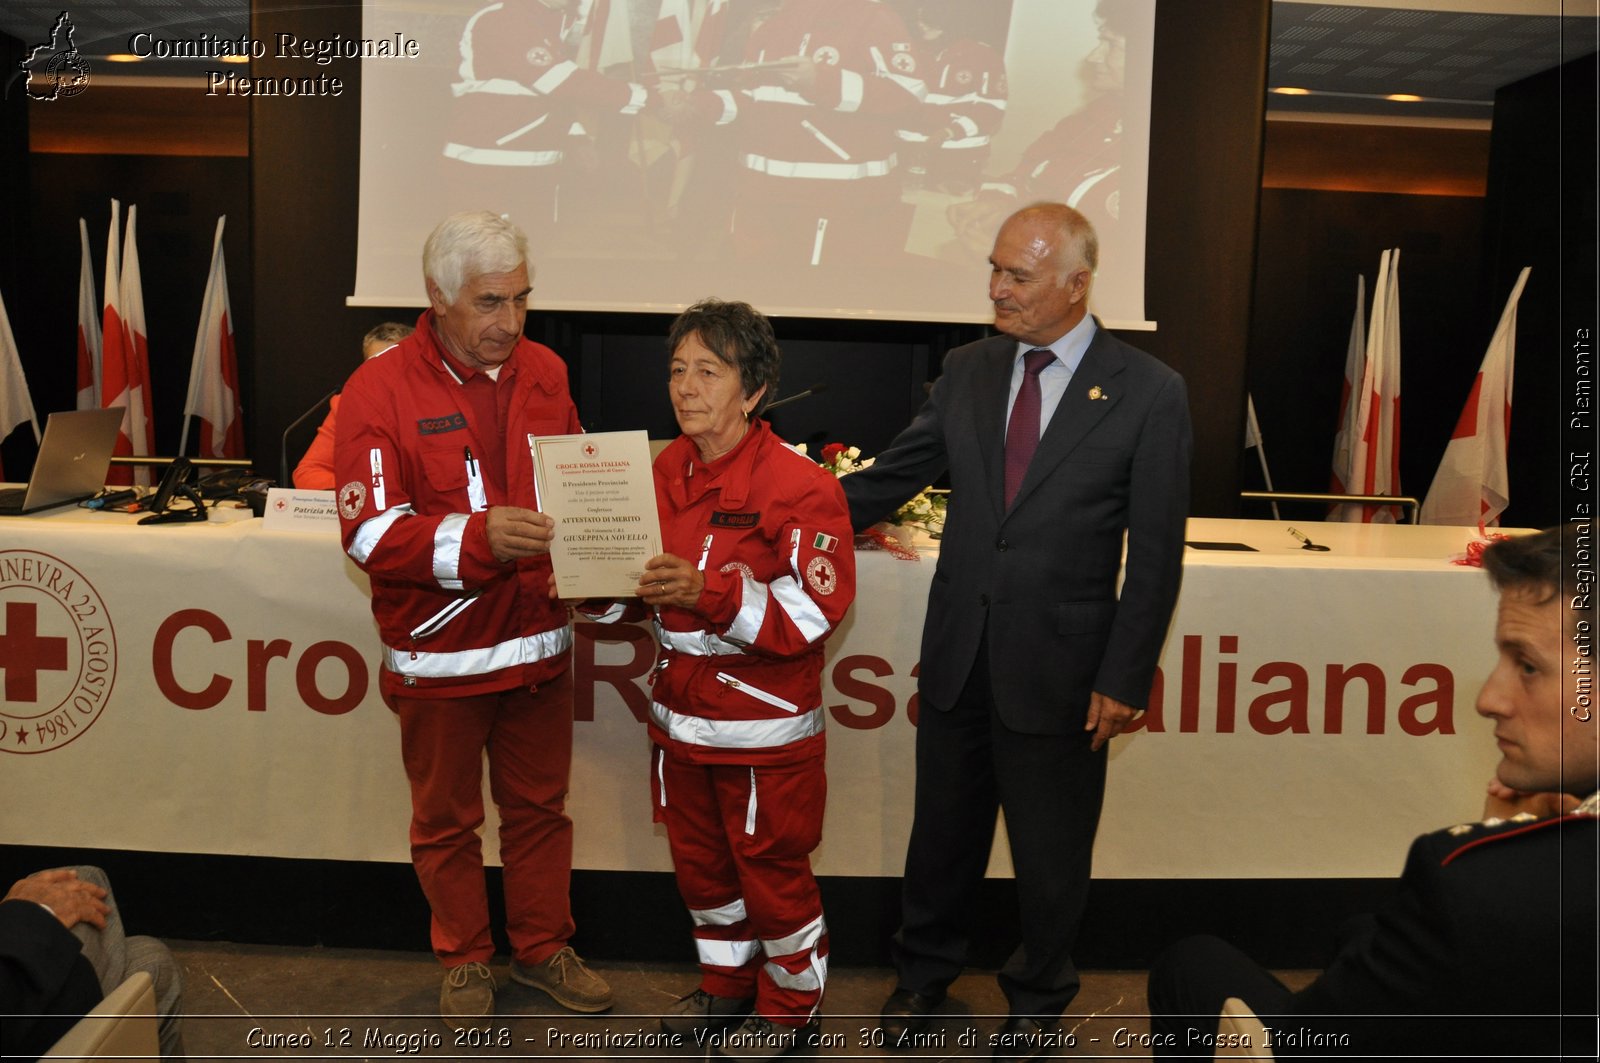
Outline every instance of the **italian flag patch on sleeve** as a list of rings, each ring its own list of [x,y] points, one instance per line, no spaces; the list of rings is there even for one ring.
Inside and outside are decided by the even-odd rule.
[[[837,537],[832,536],[825,533],[818,532],[813,541],[813,549],[828,553],[831,553],[835,551],[838,541]]]

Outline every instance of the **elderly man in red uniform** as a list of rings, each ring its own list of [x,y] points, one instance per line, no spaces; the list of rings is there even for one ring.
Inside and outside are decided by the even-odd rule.
[[[573,829],[564,811],[571,757],[572,703],[568,662],[571,637],[564,608],[548,598],[553,520],[537,510],[529,441],[536,436],[581,431],[563,363],[555,353],[522,337],[530,282],[526,237],[513,224],[489,212],[451,215],[434,230],[424,249],[423,268],[430,305],[410,338],[357,370],[343,392],[335,464],[344,548],[370,576],[374,611],[384,651],[380,690],[399,718],[402,754],[412,793],[412,860],[432,911],[432,947],[446,969],[440,1012],[452,1026],[463,1027],[493,1013],[492,943],[481,847],[481,763],[487,750],[491,793],[498,808],[512,979],[542,990],[570,1011],[595,1012],[612,1006],[611,990],[567,945],[574,929],[568,901]]]

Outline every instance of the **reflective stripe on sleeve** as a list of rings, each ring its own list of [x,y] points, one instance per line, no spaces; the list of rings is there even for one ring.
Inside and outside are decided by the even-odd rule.
[[[830,626],[824,614],[793,577],[786,576],[769,584],[772,595],[791,622],[809,644],[829,634]]]
[[[940,144],[940,150],[970,150],[988,145],[992,139],[986,135],[978,135],[963,138],[948,140]]]
[[[621,107],[619,113],[626,115],[634,115],[641,111],[648,101],[648,91],[643,85],[630,83],[630,100]]]
[[[359,564],[364,564],[369,558],[383,536],[393,524],[402,518],[416,515],[410,504],[406,503],[392,508],[383,513],[364,522],[359,526],[348,550],[349,556]]]
[[[737,117],[738,111],[736,99],[730,90],[722,89],[715,89],[714,94],[721,100],[723,109],[715,124],[724,125],[731,123]]]
[[[742,593],[740,609],[723,636],[727,641],[740,645],[749,645],[755,641],[763,625],[767,602],[766,586],[747,576],[742,578]]]
[[[855,71],[843,70],[841,74],[840,89],[841,96],[837,111],[848,113],[859,111],[864,95],[864,81],[861,75]]]
[[[465,80],[471,80],[475,78],[474,65],[474,50],[472,40],[478,21],[486,15],[503,9],[503,3],[493,3],[476,12],[466,23],[459,44],[459,49],[461,60],[458,70],[459,76]]]
[[[384,647],[385,666],[392,672],[405,676],[420,678],[457,678],[489,674],[510,667],[546,660],[569,651],[572,643],[570,628],[565,626],[553,630],[509,640],[491,646],[457,651],[427,652],[401,648]]]
[[[461,552],[468,519],[466,514],[453,513],[443,517],[435,530],[433,552],[433,575],[443,590],[461,590],[465,587],[460,577]]]
[[[570,60],[564,60],[551,66],[545,73],[531,84],[535,92],[547,95],[559,89],[578,69],[577,64]]]
[[[778,748],[822,733],[825,727],[821,706],[793,717],[763,720],[712,720],[678,713],[652,700],[650,708],[652,722],[673,740],[684,744],[719,749],[753,749]]]
[[[744,898],[738,898],[726,904],[709,909],[688,909],[695,926],[728,926],[743,921],[748,917]]]

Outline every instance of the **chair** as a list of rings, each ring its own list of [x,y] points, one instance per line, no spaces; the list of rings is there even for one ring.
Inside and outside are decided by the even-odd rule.
[[[159,1058],[160,1053],[157,1011],[153,981],[149,972],[137,971],[129,977],[80,1020],[39,1059],[60,1063],[77,1063],[81,1061],[147,1061]]]
[[[1274,1056],[1267,1045],[1266,1026],[1240,998],[1231,997],[1225,1000],[1219,1020],[1218,1033],[1218,1043],[1213,1058],[1249,1058],[1271,1060]]]

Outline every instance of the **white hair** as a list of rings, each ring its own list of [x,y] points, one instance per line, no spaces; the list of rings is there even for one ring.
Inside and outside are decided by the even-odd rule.
[[[485,274],[511,272],[528,262],[528,247],[526,235],[506,217],[487,211],[455,213],[440,223],[427,238],[423,253],[424,277],[438,287],[446,303],[453,303],[469,278]]]

